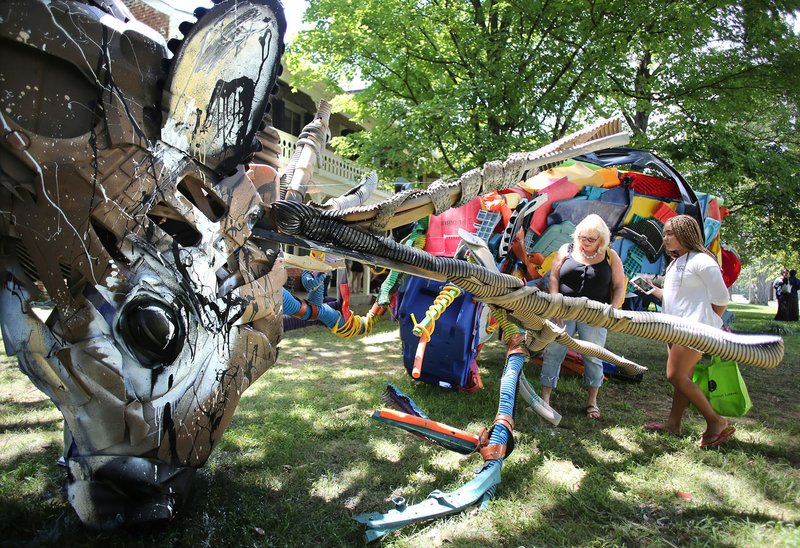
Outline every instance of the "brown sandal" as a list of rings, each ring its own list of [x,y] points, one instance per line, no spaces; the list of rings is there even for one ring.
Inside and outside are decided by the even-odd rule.
[[[585,408],[586,417],[590,419],[596,420],[601,418],[601,413],[599,407],[595,405],[590,405]]]

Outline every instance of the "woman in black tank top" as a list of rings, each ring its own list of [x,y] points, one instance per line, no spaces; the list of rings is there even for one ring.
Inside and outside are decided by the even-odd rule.
[[[574,253],[573,244],[569,244],[567,257],[562,263],[558,274],[559,278],[558,292],[565,296],[578,297],[584,297],[605,303],[611,302],[611,295],[610,291],[612,276],[612,268],[609,262],[607,253],[603,253],[602,261],[593,264],[582,262],[573,257]]]
[[[549,293],[573,297],[584,297],[604,303],[610,303],[616,308],[620,307],[624,299],[626,282],[621,260],[615,251],[610,248],[610,231],[602,218],[595,214],[590,214],[579,223],[574,232],[572,242],[561,247],[554,258],[549,278]],[[550,396],[558,381],[561,364],[568,350],[557,343],[550,343],[543,352],[543,364],[540,378],[542,386],[542,398],[549,404]],[[597,402],[597,396],[603,380],[603,368],[600,360],[583,354],[584,378],[588,393],[586,408],[586,416],[591,419],[599,419],[601,415]],[[606,330],[575,321],[562,322],[554,317],[555,322],[563,326],[570,336],[577,334],[581,340],[605,346]]]

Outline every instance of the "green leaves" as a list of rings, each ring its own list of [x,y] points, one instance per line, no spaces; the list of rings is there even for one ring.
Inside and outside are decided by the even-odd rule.
[[[626,2],[621,0],[514,2],[499,0],[432,0],[411,2],[396,0],[310,0],[306,18],[315,25],[291,45],[287,62],[291,71],[313,67],[314,77],[340,83],[358,76],[367,86],[353,98],[359,120],[371,128],[370,133],[350,136],[336,144],[349,155],[357,154],[360,162],[380,170],[385,179],[400,175],[414,180],[455,174],[516,151],[535,149],[601,116],[622,112],[633,128],[635,145],[650,148],[676,162],[697,190],[720,194],[736,214],[760,219],[754,229],[795,221],[793,200],[778,200],[771,190],[779,180],[793,197],[799,194],[796,133],[800,79],[800,44],[787,16],[800,8],[800,2],[757,0],[732,2],[699,0]],[[725,235],[737,240],[739,232]]]

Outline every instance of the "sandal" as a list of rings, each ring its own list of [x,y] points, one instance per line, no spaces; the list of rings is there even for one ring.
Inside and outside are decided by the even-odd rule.
[[[703,449],[718,447],[730,439],[736,430],[734,426],[729,425],[719,433],[715,435],[709,435],[704,433],[701,437],[699,447]]]
[[[585,409],[586,417],[590,419],[596,420],[601,418],[601,413],[599,407],[595,405],[588,405]]]

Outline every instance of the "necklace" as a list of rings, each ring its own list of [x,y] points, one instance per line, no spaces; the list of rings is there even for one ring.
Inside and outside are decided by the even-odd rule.
[[[587,255],[583,250],[581,250],[581,254],[583,255],[585,259],[590,260],[594,259],[599,253],[599,250],[595,252],[595,253],[591,255]]]

